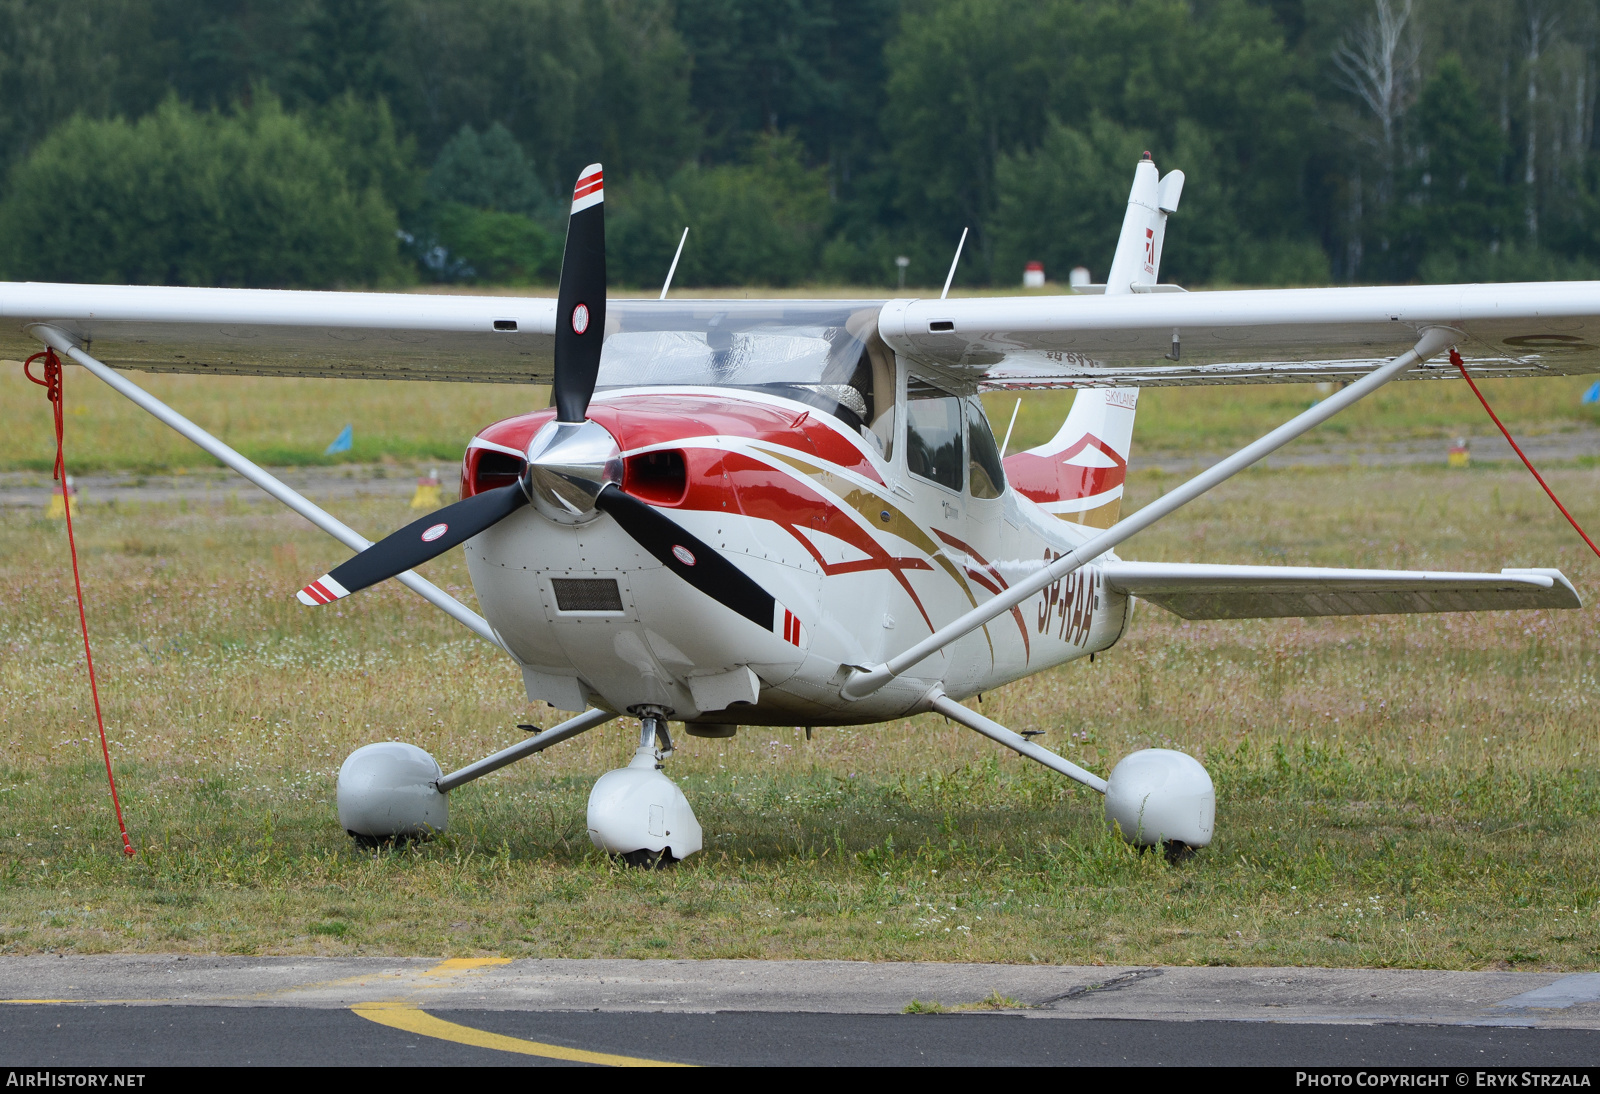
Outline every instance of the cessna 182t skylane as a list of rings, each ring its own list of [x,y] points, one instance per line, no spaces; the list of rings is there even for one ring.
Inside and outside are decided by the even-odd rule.
[[[349,756],[338,777],[340,823],[369,841],[445,828],[451,789],[627,713],[642,729],[633,762],[598,779],[587,809],[594,844],[638,863],[678,860],[701,848],[701,830],[685,797],[662,772],[670,718],[696,736],[730,736],[738,724],[857,725],[933,710],[1104,794],[1106,815],[1130,841],[1204,847],[1213,836],[1214,788],[1197,760],[1169,749],[1134,752],[1102,778],[960,704],[962,699],[1116,644],[1138,596],[1188,619],[1581,607],[1571,583],[1556,569],[1455,573],[1141,563],[1117,559],[1117,544],[1391,380],[1455,376],[1437,356],[1459,347],[1480,376],[1560,375],[1600,370],[1600,282],[1186,293],[1156,280],[1168,216],[1178,208],[1183,174],[1160,175],[1148,155],[1138,165],[1112,269],[1099,293],[1064,297],[863,301],[607,300],[601,166],[586,168],[575,189],[557,299],[0,283],[0,318],[101,378],[358,553],[300,591],[301,602],[319,606],[396,577],[505,652],[520,666],[528,696],[577,716],[449,775],[422,749],[396,742],[371,743]],[[491,424],[469,442],[458,501],[373,544],[130,382],[120,370],[553,384],[552,407]],[[1129,517],[1119,514],[1139,389],[1148,386],[1345,380],[1339,392]],[[1067,422],[1048,444],[1004,458],[976,396],[982,389],[1078,388]],[[410,569],[458,545],[464,547],[481,618]]]

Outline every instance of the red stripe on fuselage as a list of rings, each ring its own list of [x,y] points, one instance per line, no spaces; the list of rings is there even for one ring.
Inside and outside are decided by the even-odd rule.
[[[810,554],[826,576],[883,569],[895,576],[932,630],[932,622],[906,575],[906,570],[932,570],[926,560],[893,556],[850,514],[818,493],[808,481],[789,470],[772,467],[740,452],[715,452],[719,457],[714,472],[721,481],[720,491],[711,475],[697,476],[693,473],[694,456],[713,453],[703,450],[685,454],[691,457],[691,482],[685,507],[719,512],[729,484],[732,488],[740,514],[772,522],[791,534]],[[801,528],[826,533],[846,543],[869,557],[851,562],[828,563]],[[704,483],[704,494],[696,487]]]
[[[964,553],[983,567],[985,572],[993,579],[993,584],[981,574],[969,566],[965,568],[967,573],[981,585],[995,595],[1010,587],[997,568],[985,559],[969,545],[935,528],[935,534],[948,545]],[[1019,606],[1014,606],[1011,610],[1011,614],[1019,628],[1025,648],[1025,662],[1031,659],[1031,646],[1026,626]]]

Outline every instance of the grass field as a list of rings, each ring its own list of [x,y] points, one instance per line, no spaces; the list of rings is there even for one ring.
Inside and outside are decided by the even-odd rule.
[[[1600,957],[1600,755],[1594,738],[1600,686],[1593,612],[1187,624],[1145,604],[1117,649],[986,696],[983,710],[1102,773],[1131,748],[1172,744],[1203,757],[1219,786],[1218,840],[1181,866],[1130,850],[1101,829],[1098,798],[935,717],[848,731],[745,730],[728,742],[684,738],[668,769],[690,796],[706,830],[706,852],[667,873],[621,870],[590,849],[582,819],[593,776],[628,757],[635,728],[611,725],[455,792],[449,835],[398,853],[361,854],[338,829],[331,798],[336,767],[354,746],[395,736],[425,746],[449,769],[519,738],[514,723],[551,717],[528,709],[517,677],[491,650],[400,587],[384,586],[321,612],[299,608],[292,591],[343,552],[279,508],[242,500],[219,507],[86,505],[78,527],[114,756],[138,857],[119,855],[88,705],[63,530],[31,511],[0,512],[0,950],[815,957],[1003,961],[1593,968]],[[1600,568],[1520,470],[1249,472],[1127,545],[1128,558],[1479,569],[1559,564],[1592,599]],[[1566,467],[1549,476],[1589,526],[1600,525],[1596,470]],[[343,502],[338,514],[371,536],[410,519],[402,501]],[[429,565],[430,577],[470,600],[463,567],[454,554]],[[35,429],[5,389],[3,443]],[[175,403],[223,402],[191,381],[166,379]],[[1173,481],[1147,473],[1129,485],[1136,505]],[[387,389],[349,414],[399,414]],[[291,418],[244,382],[260,420]],[[478,413],[467,393],[429,413]]]

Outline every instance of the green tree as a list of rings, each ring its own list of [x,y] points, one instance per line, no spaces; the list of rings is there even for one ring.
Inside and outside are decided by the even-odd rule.
[[[809,163],[828,165],[833,193],[841,199],[853,193],[856,179],[872,165],[879,142],[877,123],[883,102],[885,77],[884,46],[897,23],[899,0],[678,0],[674,26],[694,58],[690,95],[706,135],[706,152],[713,162],[736,162],[758,133],[793,132],[800,140]]]
[[[1395,234],[1412,269],[1404,272],[1431,280],[1452,276],[1463,260],[1506,241],[1514,223],[1512,194],[1499,177],[1499,167],[1507,151],[1504,138],[1494,119],[1483,110],[1476,89],[1458,57],[1445,57],[1423,88],[1414,112],[1419,155],[1409,181],[1407,199],[1397,213]]]
[[[495,121],[481,135],[470,126],[465,126],[443,147],[428,176],[428,196],[439,202],[457,202],[474,208],[512,213],[549,215],[553,212],[554,200],[542,186],[532,164],[515,138],[501,123]]]
[[[45,0],[0,0],[0,171],[27,154],[57,126],[78,113],[100,118],[118,113],[141,114],[154,107],[166,93],[164,72],[150,61],[160,52],[158,19],[150,4],[119,0],[85,0],[66,4]]]
[[[400,132],[386,100],[365,100],[349,90],[308,114],[316,134],[333,149],[350,186],[359,193],[375,188],[404,224],[415,217],[425,200],[426,173],[417,166],[415,139]]]
[[[617,283],[659,286],[666,273],[684,226],[690,227],[690,236],[674,281],[678,286],[719,286],[743,284],[790,285],[814,276],[828,218],[827,176],[825,169],[805,167],[799,141],[790,135],[759,138],[742,163],[705,168],[689,165],[664,183],[635,179],[617,192],[608,228],[608,267]]]
[[[1189,168],[1202,159],[1206,170],[1189,172],[1179,246],[1168,247],[1165,261],[1172,275],[1197,281],[1282,275],[1316,247],[1304,202],[1307,162],[1313,147],[1311,104],[1270,12],[1237,0],[1195,6],[1172,0],[1087,0],[1041,4],[1028,0],[921,0],[909,4],[900,35],[891,43],[887,123],[899,185],[898,203],[909,222],[944,243],[972,226],[977,253],[970,277],[1010,281],[1016,272],[998,266],[996,214],[1001,205],[1000,164],[1008,157],[1031,157],[1053,131],[1051,117],[1076,130],[1092,112],[1116,127],[1146,133],[1163,168]],[[1134,160],[1123,167],[1130,182]]]
[[[430,158],[466,124],[481,132],[498,121],[526,148],[537,150],[533,160],[547,191],[568,192],[582,166],[600,159],[614,178],[640,172],[664,177],[692,157],[699,138],[688,104],[689,58],[672,27],[668,0],[396,0],[394,68],[400,75],[391,105]]]
[[[345,93],[364,100],[387,98],[394,90],[391,41],[394,31],[392,0],[309,0],[299,19],[300,33],[294,60],[288,67],[293,91],[313,103],[325,103]]]
[[[423,214],[421,259],[424,269],[438,279],[490,283],[554,282],[559,274],[565,210],[542,186],[531,162],[509,130],[496,121],[481,135],[466,125],[442,149],[428,177],[429,209]]]
[[[85,282],[241,286],[330,286],[391,281],[405,275],[397,253],[395,216],[377,188],[353,189],[333,149],[302,121],[283,112],[274,98],[258,96],[255,105],[226,114],[198,112],[172,100],[136,123],[75,118],[59,128],[13,171],[0,212],[0,269],[7,278]]]
[[[996,166],[997,208],[994,219],[997,280],[1020,279],[1023,266],[1030,260],[1042,260],[1049,276],[1061,281],[1073,266],[1084,265],[1103,281],[1119,235],[1135,164],[1152,143],[1149,134],[1124,128],[1095,112],[1081,128],[1071,128],[1052,118],[1038,149],[1001,157]]]
[[[248,100],[258,86],[282,88],[301,33],[299,18],[305,5],[295,0],[119,0],[124,9],[145,11],[152,27],[146,41],[111,42],[109,50],[160,84],[151,107],[167,94],[176,94],[182,101],[201,108],[225,109],[233,101]],[[136,117],[145,111],[128,102],[117,112]]]
[[[475,208],[451,201],[436,211],[432,221],[432,234],[426,238],[441,250],[423,254],[424,268],[439,280],[459,280],[471,283],[506,284],[553,284],[558,279],[564,236],[543,223],[521,214]]]

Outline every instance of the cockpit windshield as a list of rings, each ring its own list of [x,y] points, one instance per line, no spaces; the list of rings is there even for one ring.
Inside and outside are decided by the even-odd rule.
[[[881,449],[892,439],[893,383],[892,358],[876,332],[881,301],[681,301],[613,300],[607,304],[607,329],[598,378],[598,388],[671,385],[728,386],[767,391],[813,405],[868,433],[876,434]]]
[[[607,307],[608,329],[599,373],[599,386],[684,385],[846,384],[850,381],[868,336],[874,331],[881,302],[827,301],[681,301],[609,300]]]

